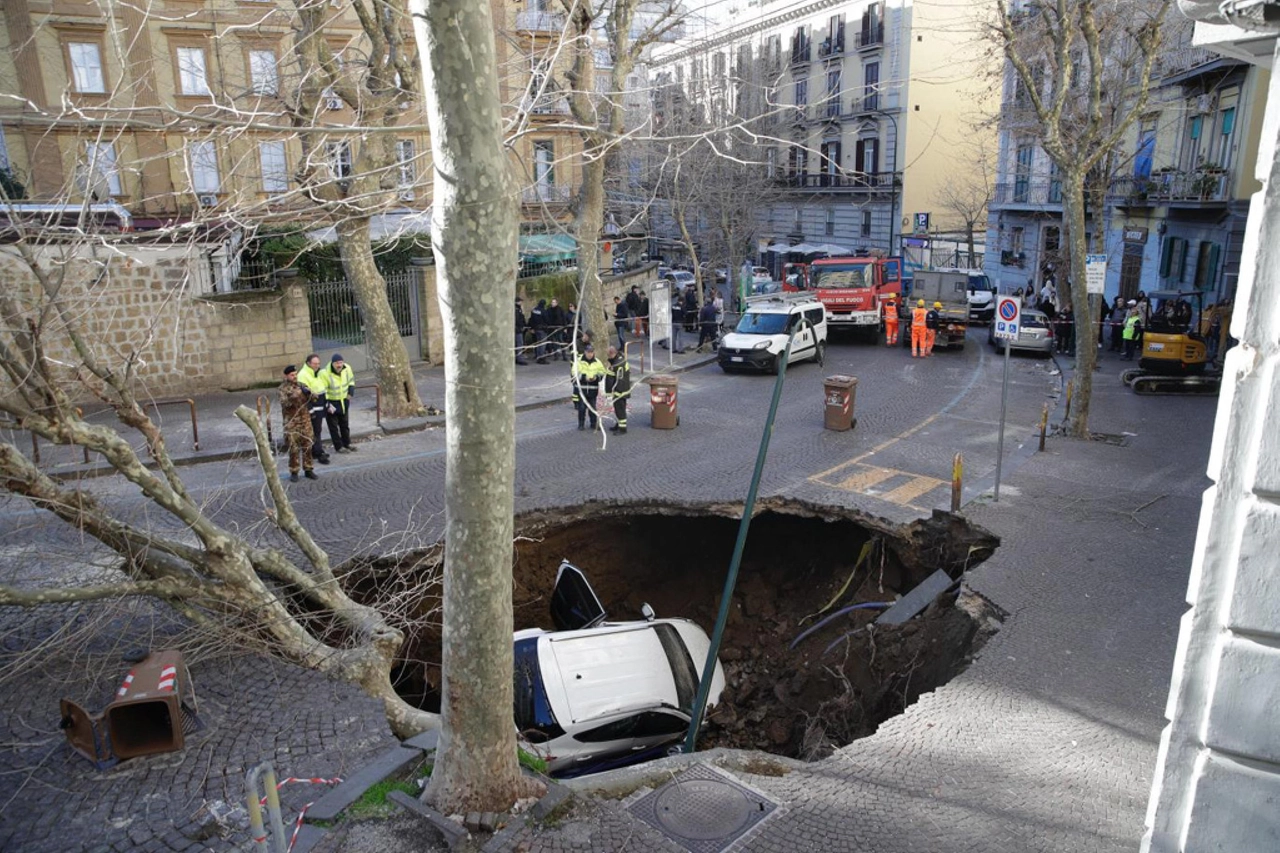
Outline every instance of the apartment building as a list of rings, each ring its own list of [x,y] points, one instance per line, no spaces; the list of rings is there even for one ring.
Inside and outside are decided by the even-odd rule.
[[[1207,293],[1207,303],[1232,297],[1237,282],[1249,195],[1257,189],[1250,170],[1257,153],[1269,70],[1192,45],[1192,22],[1172,14],[1165,27],[1161,53],[1153,69],[1148,105],[1104,169],[1102,203],[1088,207],[1086,229],[1090,251],[1108,255],[1106,299],[1160,290],[1198,290]],[[1010,68],[1004,86],[1006,108],[1000,134],[998,174],[994,198],[990,206],[986,272],[1006,290],[1029,286],[1038,288],[1051,274],[1060,282],[1067,266],[1061,182],[1032,129],[1017,123],[1023,94]]]
[[[977,126],[998,101],[976,25],[983,6],[978,0],[935,3],[817,0],[808,3],[768,2],[752,8],[745,17],[655,54],[650,70],[656,88],[675,86],[710,116],[744,122],[758,138],[755,156],[769,184],[757,208],[756,243],[763,260],[778,262],[782,254],[766,250],[779,244],[834,244],[853,251],[878,249],[896,254],[912,244],[927,243],[930,233],[960,227],[957,217],[937,200],[939,187],[973,179],[980,168],[972,158],[994,132]]]

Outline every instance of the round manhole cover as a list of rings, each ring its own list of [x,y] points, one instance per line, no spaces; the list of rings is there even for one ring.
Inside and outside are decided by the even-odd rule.
[[[759,803],[751,801],[740,787],[724,781],[698,779],[672,783],[656,793],[655,818],[666,832],[688,839],[705,840],[719,839],[739,832],[759,808]]]

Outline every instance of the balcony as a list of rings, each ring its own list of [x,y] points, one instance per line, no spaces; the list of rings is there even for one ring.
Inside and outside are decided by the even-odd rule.
[[[544,34],[557,34],[562,31],[565,23],[565,15],[544,11],[523,11],[516,14],[516,28],[517,32]]]
[[[1061,204],[1061,182],[1055,179],[1024,177],[1008,182],[1003,182],[995,184],[992,205],[1033,210],[1058,209]]]
[[[566,116],[570,114],[570,110],[567,100],[563,97],[544,95],[536,99],[522,98],[520,105],[520,110],[535,118],[557,118]]]
[[[1229,187],[1229,173],[1226,169],[1208,167],[1191,171],[1163,170],[1154,173],[1148,177],[1129,176],[1113,179],[1109,186],[1108,198],[1113,204],[1141,207],[1167,203],[1194,202],[1220,203],[1230,200]]]
[[[818,121],[839,120],[841,116],[841,102],[838,94],[815,104],[807,105],[807,116],[810,121]]]
[[[789,59],[789,64],[793,67],[809,63],[811,60],[811,45],[806,42],[801,48],[792,50]]]
[[[876,49],[882,46],[884,42],[884,27],[883,22],[866,25],[860,31],[857,38],[857,48],[859,51]]]
[[[842,25],[838,30],[836,36],[833,38],[829,36],[820,43],[819,48],[819,58],[837,57],[843,54],[845,49],[844,29]]]
[[[876,93],[853,98],[850,106],[851,112],[855,115],[866,113],[876,113],[881,111],[880,100],[880,95]]]
[[[549,184],[536,184],[530,187],[523,188],[521,192],[521,200],[523,204],[566,204],[572,199],[572,187]]]
[[[891,172],[877,172],[875,173],[851,173],[839,174],[817,173],[802,173],[777,176],[778,185],[787,188],[800,190],[858,194],[894,193],[901,184],[901,173]]]

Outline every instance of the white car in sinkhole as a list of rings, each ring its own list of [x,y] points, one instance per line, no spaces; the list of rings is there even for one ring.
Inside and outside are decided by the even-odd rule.
[[[657,619],[645,604],[646,621],[611,623],[582,572],[566,560],[560,565],[551,603],[552,620],[558,630],[528,629],[515,632],[515,721],[523,746],[546,761],[549,774],[566,778],[628,765],[666,754],[685,737],[710,646],[708,633],[688,619]],[[718,702],[725,685],[724,670],[717,659],[708,695],[707,712]]]

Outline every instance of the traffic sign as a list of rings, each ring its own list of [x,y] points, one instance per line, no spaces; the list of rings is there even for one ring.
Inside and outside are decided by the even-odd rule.
[[[1000,296],[997,305],[993,332],[994,338],[1008,340],[1017,340],[1020,325],[1020,300],[1010,296]]]
[[[1105,284],[1107,268],[1107,254],[1088,254],[1086,258],[1086,288],[1088,294],[1103,294],[1105,290]]]

